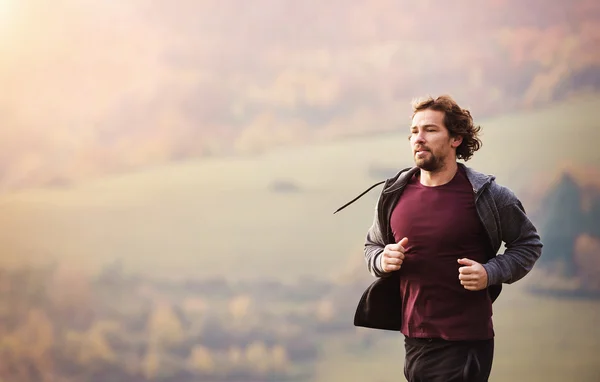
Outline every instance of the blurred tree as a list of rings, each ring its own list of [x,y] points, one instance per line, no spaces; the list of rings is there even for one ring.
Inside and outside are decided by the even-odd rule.
[[[262,341],[254,341],[247,346],[245,352],[245,357],[247,364],[255,371],[259,373],[257,374],[263,375],[267,373],[270,367],[270,355],[268,349]]]
[[[243,360],[244,355],[242,350],[239,346],[235,345],[234,345],[229,348],[228,353],[227,359],[229,364],[234,368],[236,368],[240,367],[243,363],[244,359]]]
[[[142,361],[142,372],[144,376],[150,380],[154,380],[158,375],[160,369],[161,357],[161,352],[157,346],[149,346],[144,357]]]
[[[167,350],[155,344],[150,344],[146,349],[144,356],[141,363],[141,372],[148,380],[169,381],[179,380],[178,374],[183,373],[186,367],[185,361]]]
[[[182,311],[188,323],[187,332],[187,337],[197,339],[202,338],[206,320],[209,310],[208,305],[205,299],[197,297],[187,297],[182,304]]]
[[[271,354],[272,366],[273,370],[280,372],[284,372],[287,371],[290,365],[290,362],[287,351],[282,345],[278,344],[273,346],[271,350]]]
[[[158,303],[150,315],[147,325],[147,332],[149,336],[149,342],[152,347],[156,346],[161,349],[167,349],[181,344],[184,339],[184,331],[181,323],[170,304],[166,303]]]
[[[215,370],[216,365],[214,359],[209,349],[205,347],[200,345],[193,346],[193,348],[188,359],[188,365],[193,371],[198,372],[202,374],[206,374],[211,375]]]
[[[581,234],[576,238],[574,258],[582,284],[585,289],[594,290],[600,292],[600,237],[594,237],[588,234]]]
[[[45,312],[37,308],[33,308],[28,313],[25,321],[14,331],[0,340],[0,377],[8,380],[39,381],[52,381],[54,377],[55,365],[52,351],[54,346],[54,327]]]
[[[233,318],[235,323],[240,323],[246,318],[247,318],[252,301],[250,296],[246,295],[242,295],[234,297],[230,300],[229,307],[229,311]]]
[[[85,333],[81,336],[80,347],[78,357],[81,364],[90,366],[97,363],[110,363],[116,361],[117,356],[106,339],[107,331],[115,331],[119,325],[113,322],[101,321],[94,323],[92,327]]]
[[[585,230],[585,217],[581,210],[582,201],[580,188],[571,175],[564,173],[557,184],[550,190],[542,202],[546,207],[545,215],[540,228],[540,232],[543,237],[544,245],[544,254],[540,259],[541,264],[553,267],[564,267],[565,276],[573,276],[576,271],[573,255],[575,240],[579,234]]]
[[[590,203],[590,207],[587,213],[586,226],[586,232],[590,235],[600,239],[600,192],[597,192],[596,195],[593,195]]]

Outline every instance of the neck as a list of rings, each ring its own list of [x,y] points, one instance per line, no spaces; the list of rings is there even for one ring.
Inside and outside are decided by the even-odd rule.
[[[446,163],[444,166],[437,170],[432,172],[421,169],[420,172],[420,183],[426,186],[432,187],[439,186],[443,185],[451,181],[455,175],[458,169],[458,165],[456,161],[451,161],[450,163]]]

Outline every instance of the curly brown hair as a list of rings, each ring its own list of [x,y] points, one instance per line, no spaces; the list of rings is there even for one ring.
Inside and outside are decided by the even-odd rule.
[[[429,109],[444,112],[444,124],[452,137],[460,136],[463,140],[456,150],[457,159],[469,160],[475,152],[481,148],[482,143],[478,136],[482,126],[474,125],[473,119],[469,110],[461,108],[451,96],[447,95],[442,95],[434,99],[430,96],[425,98],[415,99],[412,103],[413,113],[412,118],[417,112]]]

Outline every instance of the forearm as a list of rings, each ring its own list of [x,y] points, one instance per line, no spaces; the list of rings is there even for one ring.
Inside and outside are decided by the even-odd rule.
[[[531,271],[535,263],[541,254],[541,244],[535,244],[530,244],[511,248],[491,259],[487,263],[483,264],[488,276],[488,285],[492,285],[504,283],[511,284],[521,279]]]
[[[375,277],[384,277],[389,274],[384,272],[381,265],[381,257],[385,247],[385,243],[377,217],[377,207],[375,210],[375,216],[372,224],[367,233],[364,248],[365,259],[369,273]]]
[[[384,277],[388,274],[383,271],[381,264],[381,257],[384,251],[384,247],[377,245],[365,245],[365,259],[369,273],[375,277]]]
[[[516,202],[504,207],[501,211],[501,230],[506,247],[505,252],[496,256],[483,265],[488,275],[488,285],[500,284],[503,283],[511,284],[521,279],[531,271],[534,265],[541,255],[543,245],[535,227],[526,215],[524,210],[520,202]]]

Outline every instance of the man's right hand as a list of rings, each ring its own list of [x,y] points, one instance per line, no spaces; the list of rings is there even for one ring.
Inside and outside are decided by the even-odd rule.
[[[402,264],[405,257],[405,247],[408,241],[408,240],[405,236],[399,243],[391,244],[386,245],[382,254],[380,257],[382,271],[386,273],[399,270]]]

